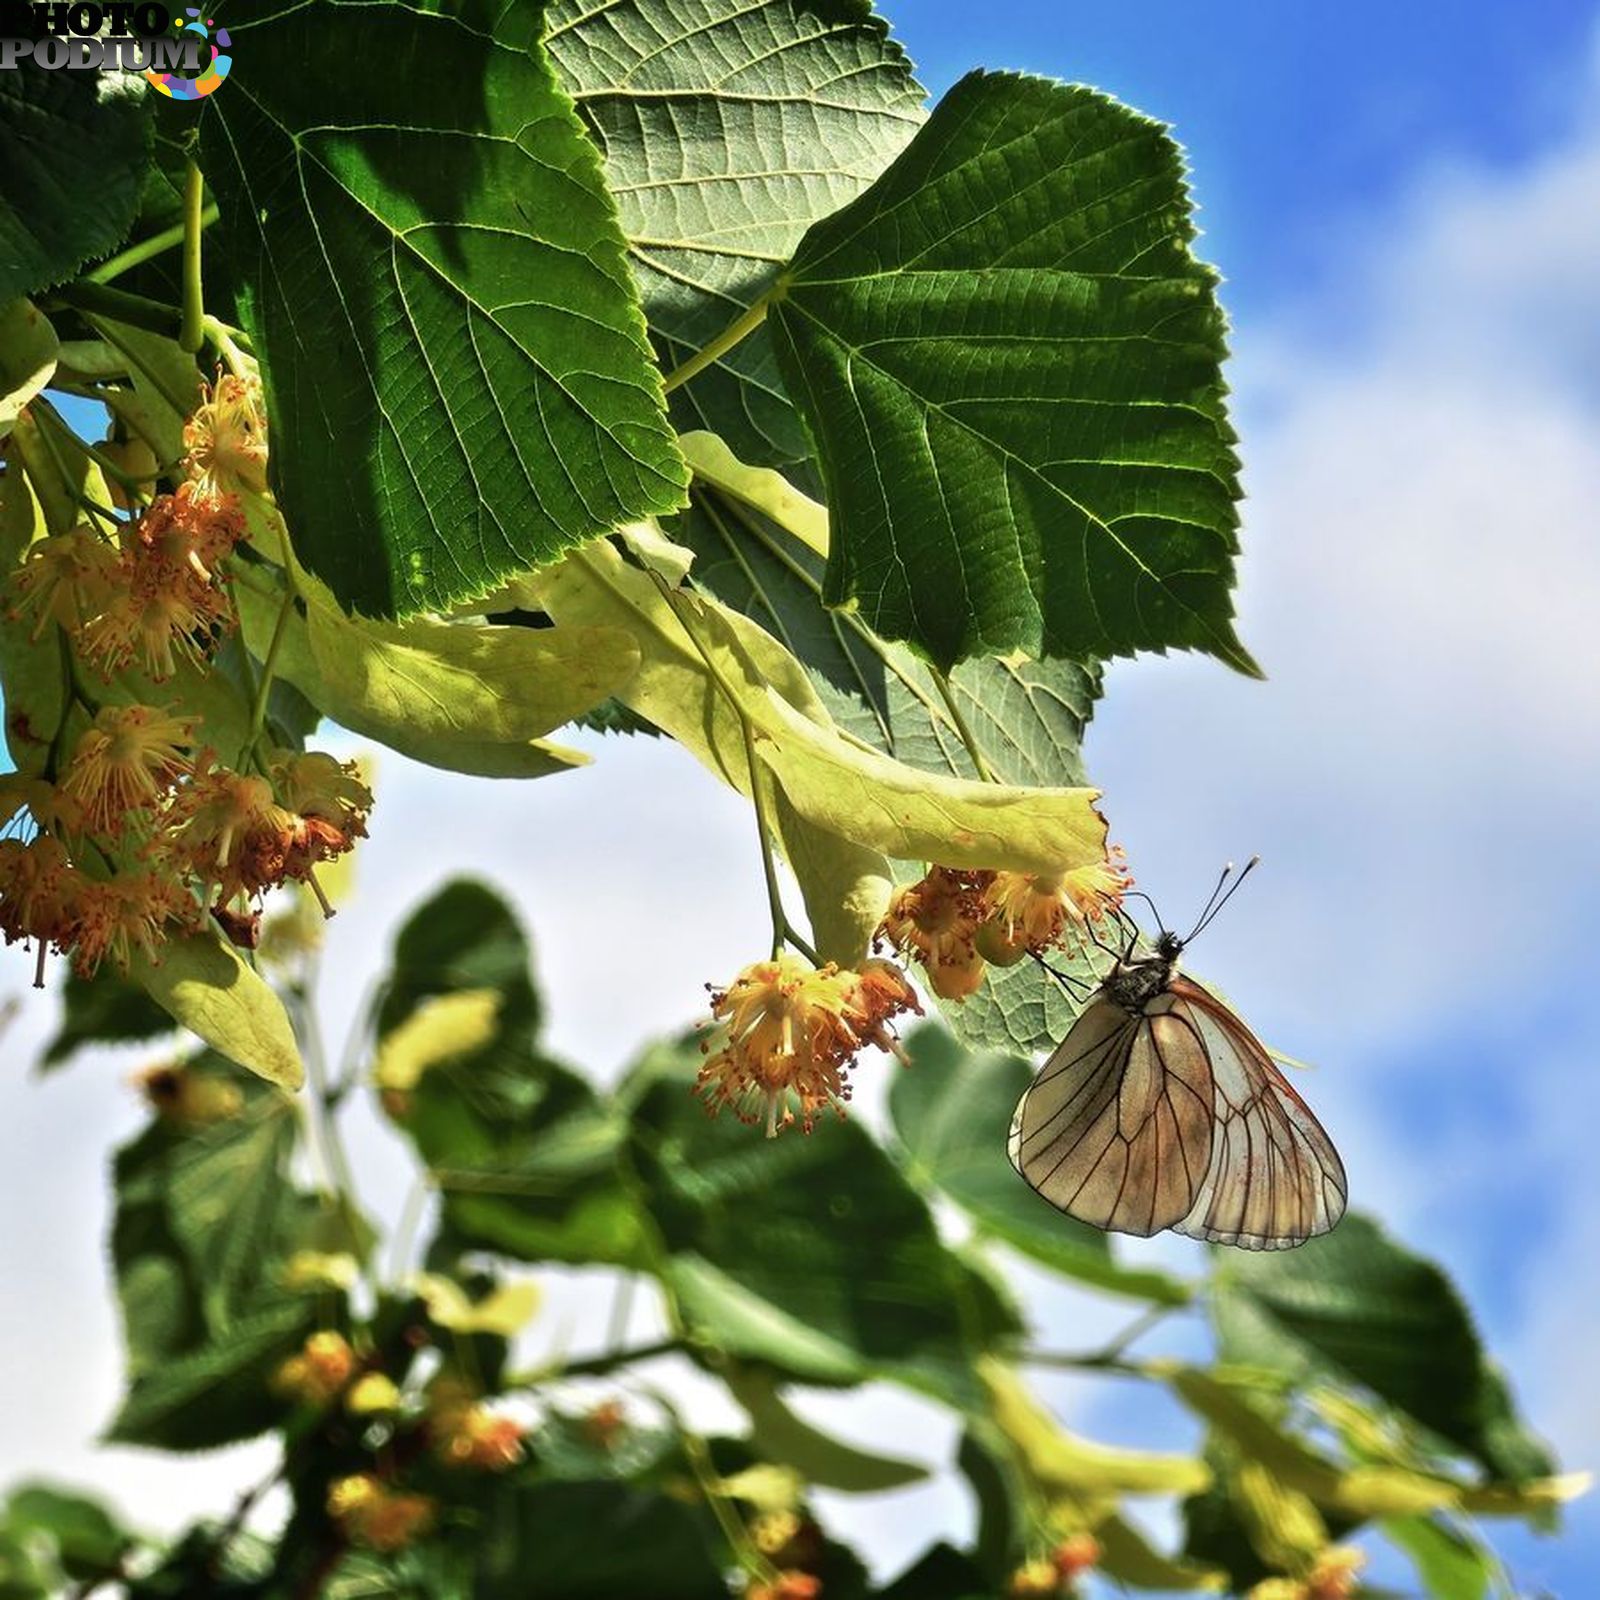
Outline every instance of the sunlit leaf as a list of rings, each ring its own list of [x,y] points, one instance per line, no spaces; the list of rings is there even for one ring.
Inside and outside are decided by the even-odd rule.
[[[901,149],[921,121],[922,92],[901,49],[865,0],[634,0],[623,6],[597,6],[585,0],[555,0],[547,9],[547,44],[558,72],[601,148],[655,343],[666,369],[676,368],[716,337],[770,285],[810,224],[858,195]],[[768,341],[759,331],[671,396],[679,427],[709,426],[727,434],[750,459],[794,462],[811,452],[782,388]]]
[[[18,299],[6,304],[0,301],[0,442],[8,436],[21,410],[47,386],[55,370],[59,349],[55,331],[48,319],[25,299]]]
[[[376,616],[446,608],[617,524],[679,504],[684,477],[600,159],[538,43],[544,7],[526,3],[464,12],[406,3],[374,7],[356,0],[291,0],[251,11],[248,72],[208,102],[200,124],[204,170],[219,199],[243,319],[261,363],[272,426],[272,475],[302,558],[348,607]],[[383,59],[386,70],[345,74],[333,98],[307,61]]]
[[[1106,830],[1089,789],[1025,789],[922,773],[843,736],[816,696],[800,662],[761,629],[713,601],[682,594],[669,599],[648,576],[627,566],[610,546],[599,544],[578,553],[539,578],[533,590],[560,623],[610,622],[630,628],[640,643],[642,663],[623,700],[680,741],[735,788],[749,791],[743,724],[751,728],[758,760],[772,773],[796,812],[815,825],[897,858],[1044,871],[1102,860]]]
[[[212,933],[197,933],[170,940],[162,947],[159,965],[137,954],[130,966],[130,976],[179,1023],[229,1059],[285,1089],[299,1089],[305,1073],[291,1023],[278,995],[243,961],[235,949]]]
[[[834,527],[824,598],[859,603],[864,619],[883,636],[907,641],[944,666],[971,655],[1050,654],[1086,658],[1178,647],[1203,649],[1248,672],[1256,669],[1234,635],[1229,598],[1235,542],[1236,463],[1222,401],[1223,325],[1212,272],[1189,253],[1193,229],[1179,152],[1161,127],[1093,90],[1036,78],[976,73],[956,84],[900,158],[861,198],[807,232],[768,317],[784,380],[817,441]]]

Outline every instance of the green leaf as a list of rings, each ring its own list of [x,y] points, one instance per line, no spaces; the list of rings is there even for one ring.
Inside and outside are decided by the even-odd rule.
[[[254,1436],[281,1419],[285,1407],[269,1388],[272,1372],[317,1325],[314,1299],[297,1300],[282,1299],[235,1321],[225,1336],[162,1362],[135,1379],[106,1436],[106,1442],[145,1445],[173,1451],[204,1450]]]
[[[807,232],[768,317],[785,382],[816,438],[834,524],[825,600],[858,603],[868,624],[946,666],[969,655],[1024,653],[1086,658],[1178,647],[1203,649],[1248,672],[1257,670],[1233,633],[1229,598],[1236,541],[1236,462],[1222,400],[1223,324],[1212,272],[1190,254],[1193,227],[1179,152],[1162,128],[1095,91],[1034,78],[973,73],[952,89],[908,149],[864,196]]]
[[[277,672],[341,725],[431,765],[489,775],[528,776],[578,763],[550,759],[561,751],[540,738],[602,702],[629,680],[638,665],[638,650],[630,635],[618,628],[533,629],[417,619],[397,624],[346,616],[318,581],[301,572],[296,583],[303,604],[292,603],[279,635],[285,596],[243,581],[235,589],[245,638],[256,656],[264,657],[278,634]]]
[[[758,762],[782,788],[791,807],[810,824],[891,857],[1028,871],[1062,870],[1104,859],[1106,823],[1093,806],[1095,791],[1082,788],[1021,788],[924,774],[847,738],[827,714],[798,659],[746,618],[706,597],[662,592],[648,575],[627,565],[614,547],[602,542],[574,554],[528,586],[559,624],[609,622],[630,628],[641,646],[641,668],[622,696],[630,706],[677,739],[729,785],[748,794],[750,782],[743,727],[751,729]]]
[[[23,407],[44,390],[54,374],[59,353],[59,344],[53,327],[47,318],[26,300],[19,299],[6,304],[0,301],[0,442],[7,437]]]
[[[728,1588],[721,1574],[725,1556],[714,1525],[701,1507],[670,1495],[609,1481],[549,1481],[508,1485],[495,1499],[476,1542],[477,1566],[472,1591],[477,1600],[618,1600],[621,1596],[648,1595],[654,1600],[726,1600]]]
[[[1467,1538],[1429,1517],[1390,1518],[1381,1525],[1385,1536],[1410,1557],[1428,1594],[1440,1600],[1484,1600],[1491,1590],[1496,1565],[1491,1554],[1475,1541]]]
[[[643,1057],[626,1091],[633,1099],[632,1158],[666,1254],[661,1272],[692,1336],[728,1354],[767,1364],[797,1381],[848,1385],[879,1376],[900,1381],[954,1405],[976,1403],[980,1392],[970,1364],[976,1353],[1017,1330],[991,1289],[941,1243],[926,1205],[856,1121],[828,1125],[811,1136],[768,1140],[730,1117],[708,1119],[691,1091],[698,1054],[691,1046],[662,1047]]]
[[[195,1269],[207,1324],[225,1329],[262,1283],[263,1264],[269,1263],[284,1204],[291,1196],[287,1168],[296,1133],[292,1101],[271,1093],[253,1096],[239,1115],[182,1137],[172,1155],[167,1176],[167,1202],[175,1238]]]
[[[723,1372],[731,1393],[751,1418],[753,1443],[764,1460],[794,1468],[808,1484],[855,1493],[879,1493],[928,1479],[928,1468],[914,1462],[869,1452],[839,1440],[810,1425],[787,1405],[769,1371],[735,1363]]]
[[[145,84],[118,74],[40,70],[28,62],[0,75],[0,127],[6,151],[6,184],[0,196],[0,305],[71,277],[83,261],[112,252],[128,232],[136,214],[141,176],[149,156],[150,134],[143,99]]]
[[[1184,1282],[1159,1270],[1127,1268],[1115,1262],[1107,1234],[1064,1215],[1039,1196],[1016,1174],[1005,1153],[1014,1107],[1033,1076],[1028,1064],[1012,1056],[974,1055],[937,1026],[923,1026],[906,1038],[912,1066],[895,1076],[890,1091],[890,1109],[899,1144],[895,1151],[915,1183],[958,1203],[983,1230],[1053,1270],[1116,1293],[1168,1305],[1184,1305],[1192,1296]]]
[[[27,1483],[13,1489],[4,1507],[3,1524],[11,1534],[42,1534],[52,1542],[59,1562],[68,1577],[84,1578],[112,1572],[132,1540],[102,1503],[81,1494],[43,1483]]]
[[[289,1170],[296,1125],[291,1103],[278,1091],[208,1051],[177,1065],[187,1089],[135,1139],[117,1152],[114,1173],[116,1202],[111,1251],[121,1306],[130,1388],[112,1431],[118,1440],[180,1450],[208,1448],[258,1433],[281,1419],[285,1404],[268,1389],[271,1371],[340,1301],[323,1286],[299,1295],[288,1288],[285,1266],[301,1250],[330,1248],[348,1238],[348,1227],[329,1229],[329,1205],[292,1187]],[[185,1118],[184,1106],[204,1107],[206,1116]]]
[[[675,369],[707,345],[770,286],[809,225],[859,195],[904,146],[922,120],[923,93],[903,52],[865,0],[635,0],[624,7],[558,0],[547,7],[547,42],[552,60],[602,151],[657,350],[666,369]],[[766,333],[758,331],[673,394],[673,417],[681,429],[706,426],[723,433],[751,460],[792,463],[811,454],[808,442],[785,394]]]
[[[62,1022],[40,1059],[41,1071],[62,1065],[80,1050],[92,1044],[143,1041],[168,1033],[175,1027],[174,1019],[140,987],[123,979],[107,968],[89,981],[69,971],[62,989]]]
[[[1292,1252],[1256,1255],[1231,1254],[1213,1278],[1213,1312],[1225,1359],[1278,1372],[1297,1382],[1318,1371],[1354,1380],[1479,1462],[1497,1477],[1517,1481],[1545,1476],[1553,1470],[1549,1453],[1516,1417],[1502,1376],[1486,1356],[1466,1305],[1442,1268],[1396,1243],[1375,1221],[1355,1213],[1331,1234]]]
[[[531,2],[446,12],[425,4],[285,0],[250,16],[249,72],[207,103],[201,125],[204,166],[220,202],[243,318],[261,362],[273,428],[272,475],[301,556],[347,608],[378,616],[447,608],[614,526],[680,504],[684,476],[599,158],[537,41],[544,7]],[[343,73],[335,97],[307,61],[382,59],[385,71]]]
[[[417,1070],[406,1083],[378,1081],[387,1111],[414,1144],[442,1193],[444,1222],[456,1245],[530,1259],[637,1263],[643,1221],[618,1176],[616,1158],[625,1131],[620,1120],[582,1078],[545,1058],[537,1044],[540,1007],[530,972],[531,948],[510,907],[484,885],[462,880],[447,885],[417,909],[401,929],[377,1024],[380,1063],[390,1042],[412,1038],[429,1008],[470,996],[478,1019],[449,1052],[411,1051],[406,1062]],[[487,995],[497,1000],[491,1011],[479,1002]]]
[[[158,965],[138,955],[130,966],[130,976],[183,1027],[241,1066],[286,1089],[299,1089],[305,1075],[292,1028],[281,1000],[232,947],[211,933],[198,933],[167,942]]]

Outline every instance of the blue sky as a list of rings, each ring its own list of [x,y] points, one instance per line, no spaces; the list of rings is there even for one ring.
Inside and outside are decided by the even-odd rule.
[[[1312,9],[1270,0],[1005,0],[995,5],[889,0],[889,14],[936,93],[973,65],[1020,67],[1090,81],[1173,123],[1190,152],[1209,256],[1225,269],[1236,352],[1232,378],[1247,470],[1240,631],[1270,673],[1262,685],[1189,657],[1116,665],[1088,747],[1090,767],[1141,880],[1165,906],[1201,900],[1220,860],[1261,850],[1263,867],[1195,956],[1273,1043],[1318,1065],[1308,1090],[1348,1158],[1355,1198],[1457,1273],[1534,1418],[1576,1466],[1600,1466],[1600,1371],[1592,1357],[1592,1307],[1600,1302],[1600,1166],[1591,1155],[1600,1098],[1592,949],[1600,866],[1593,797],[1600,777],[1600,683],[1593,643],[1600,606],[1600,93],[1600,4],[1358,3]],[[536,934],[557,1050],[610,1073],[648,1032],[681,1026],[709,978],[726,977],[760,945],[765,908],[743,808],[664,744],[595,740],[596,766],[517,795],[379,760],[380,810],[361,860],[361,895],[330,929],[334,1030],[398,916],[452,870],[475,870],[507,882]],[[0,1232],[0,1281],[37,1283],[40,1258],[58,1264],[27,1304],[0,1301],[0,1482],[32,1468],[100,1482],[149,1522],[166,1524],[262,1470],[249,1448],[197,1465],[89,1447],[114,1402],[117,1360],[101,1258],[104,1155],[139,1117],[115,1079],[138,1055],[95,1062],[8,1099],[0,1164],[29,1185],[35,1229]],[[836,1508],[887,1566],[970,1512],[949,1486]],[[1504,1539],[1527,1590],[1586,1596],[1600,1567],[1600,1512],[1583,1505],[1562,1542]],[[832,1404],[840,1432],[924,1440],[930,1460],[949,1452],[948,1426],[920,1403],[887,1395]],[[1171,1444],[1176,1417],[1060,1384],[1051,1392],[1078,1424],[1106,1437]],[[625,904],[629,929],[671,924],[675,937],[639,968],[626,1007],[595,974]],[[392,1139],[359,1115],[353,1143],[379,1214],[398,1212],[408,1173]],[[1092,1307],[1040,1284],[1033,1303],[1052,1344],[1092,1345]],[[585,1280],[557,1273],[545,1339],[582,1335],[593,1314]],[[46,1008],[32,1006],[7,1042],[19,1055],[51,1029]],[[638,795],[650,795],[651,829],[637,828]],[[868,1117],[876,1094],[870,1068],[859,1093]]]

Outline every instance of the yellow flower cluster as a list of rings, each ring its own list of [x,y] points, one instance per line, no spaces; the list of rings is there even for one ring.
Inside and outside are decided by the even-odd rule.
[[[406,1547],[433,1527],[437,1511],[436,1502],[428,1496],[395,1490],[371,1472],[344,1476],[330,1484],[326,1503],[329,1514],[352,1545],[387,1554]]]
[[[804,1132],[810,1132],[820,1111],[831,1108],[841,1116],[850,1091],[847,1074],[860,1050],[868,1043],[899,1051],[889,1023],[898,1013],[920,1009],[903,971],[888,961],[868,960],[860,971],[842,970],[832,963],[819,967],[787,952],[745,967],[726,989],[711,993],[716,1032],[701,1044],[706,1057],[696,1085],[711,1115],[726,1107],[744,1122],[763,1124],[769,1137],[798,1119]]]
[[[340,1395],[355,1376],[359,1363],[357,1355],[343,1335],[334,1330],[321,1330],[309,1336],[298,1353],[284,1361],[274,1373],[271,1386],[280,1395],[297,1403],[324,1407]]]
[[[1076,1580],[1099,1564],[1102,1552],[1099,1542],[1089,1533],[1081,1532],[1061,1542],[1048,1556],[1031,1560],[1012,1574],[1007,1591],[1010,1600],[1064,1600],[1077,1593]]]
[[[1112,850],[1101,863],[1056,874],[1031,874],[934,866],[919,881],[896,890],[878,932],[878,941],[919,962],[935,995],[962,1001],[983,983],[987,965],[1010,966],[1027,954],[1074,946],[1088,936],[1089,926],[1117,909],[1132,882],[1119,850]]]
[[[435,1456],[446,1466],[489,1472],[505,1471],[523,1460],[525,1428],[514,1418],[470,1398],[468,1392],[449,1382],[436,1386],[427,1424]]]
[[[1309,1572],[1302,1577],[1274,1577],[1262,1580],[1248,1591],[1247,1600],[1349,1600],[1355,1592],[1359,1574],[1366,1562],[1365,1554],[1355,1547],[1334,1545],[1321,1551]]]
[[[230,563],[246,529],[236,491],[265,487],[266,430],[256,383],[221,376],[185,426],[187,481],[106,532],[89,523],[33,543],[10,583],[8,615],[40,639],[47,628],[59,629],[68,666],[61,717],[53,734],[13,715],[11,739],[38,749],[37,776],[0,776],[0,936],[36,947],[39,984],[50,948],[69,955],[77,972],[90,977],[106,959],[125,971],[136,956],[157,962],[164,942],[211,919],[236,944],[254,947],[264,891],[293,880],[318,892],[313,868],[348,851],[364,833],[373,798],[354,769],[325,754],[265,749],[253,739],[232,768],[201,741],[200,719],[155,704],[98,702],[85,683],[95,676],[113,685],[127,672],[161,683],[186,666],[203,669],[238,622],[229,589]],[[69,719],[80,708],[91,720],[75,729]]]

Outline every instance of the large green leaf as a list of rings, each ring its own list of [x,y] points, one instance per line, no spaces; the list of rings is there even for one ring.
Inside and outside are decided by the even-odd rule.
[[[537,42],[544,7],[535,0],[456,8],[367,0],[284,0],[250,16],[248,65],[208,105],[201,124],[206,174],[218,193],[243,316],[261,359],[273,429],[272,474],[302,557],[348,607],[383,616],[445,607],[629,519],[678,505],[684,477],[599,157]],[[383,70],[341,72],[336,95],[308,61],[383,61]]]
[[[855,198],[901,150],[922,119],[922,95],[903,52],[865,0],[634,0],[602,6],[585,0],[552,0],[546,38],[554,64],[602,149],[657,349],[671,371],[708,344],[769,287],[810,224]],[[751,460],[791,463],[810,454],[809,442],[782,388],[768,337],[758,331],[678,390],[671,401],[679,428],[711,426]]]
[[[1095,91],[1032,78],[976,73],[959,82],[898,161],[861,198],[807,232],[768,317],[784,378],[818,443],[834,526],[825,598],[856,602],[877,632],[910,642],[944,666],[973,654],[1046,653],[1085,658],[1177,647],[1204,649],[1247,671],[1255,668],[1233,633],[1229,598],[1235,545],[1236,462],[1222,400],[1223,323],[1212,273],[1189,252],[1193,226],[1179,151],[1162,128]]]
[[[976,1354],[1017,1329],[990,1285],[942,1245],[927,1206],[858,1122],[850,1121],[770,1141],[728,1116],[709,1120],[691,1092],[696,1050],[660,1046],[642,1060],[627,1092],[634,1096],[632,1156],[666,1253],[662,1273],[692,1336],[732,1355],[766,1363],[795,1380],[847,1385],[874,1377],[894,1378],[955,1404],[975,1404],[982,1394],[971,1368]]]
[[[0,191],[0,305],[71,277],[85,260],[109,253],[126,235],[137,210],[140,181],[150,149],[149,125],[143,104],[144,83],[115,74],[41,70],[29,63],[0,74],[0,140],[5,150],[5,182]]]
[[[619,1600],[622,1596],[649,1595],[652,1600],[725,1600],[729,1590],[720,1572],[727,1554],[706,1511],[676,1496],[611,1481],[549,1481],[508,1486],[495,1500],[476,1540],[477,1566],[471,1593],[479,1600]]]
[[[182,1070],[207,1089],[213,1113],[227,1110],[222,1092],[236,1096],[233,1112],[196,1123],[160,1116],[115,1156],[115,1207],[111,1252],[121,1308],[130,1387],[111,1432],[118,1440],[172,1449],[202,1449],[257,1434],[280,1418],[284,1405],[268,1388],[269,1373],[334,1306],[324,1297],[290,1292],[282,1271],[295,1251],[325,1243],[327,1209],[292,1186],[288,1168],[296,1126],[291,1104],[279,1091],[241,1073],[216,1054],[205,1053],[185,1063]]]
[[[1552,1472],[1550,1454],[1516,1416],[1503,1376],[1486,1355],[1466,1305],[1442,1268],[1398,1244],[1372,1219],[1353,1213],[1332,1233],[1291,1252],[1255,1255],[1231,1252],[1214,1276],[1212,1307],[1225,1358],[1279,1372],[1299,1382],[1317,1371],[1353,1379],[1504,1479],[1525,1480]]]
[[[895,1076],[890,1093],[891,1112],[900,1143],[896,1152],[915,1182],[958,1203],[987,1232],[1056,1271],[1113,1292],[1168,1305],[1186,1304],[1192,1292],[1179,1280],[1157,1270],[1126,1268],[1114,1261],[1107,1234],[1065,1215],[1035,1193],[1014,1171],[1005,1152],[1014,1107],[1033,1076],[1027,1063],[1013,1056],[972,1054],[937,1026],[923,1026],[907,1037],[912,1066]]]
[[[18,299],[7,304],[0,300],[0,442],[7,437],[21,412],[52,380],[59,357],[59,343],[53,326],[39,310],[26,300]]]
[[[442,1194],[445,1227],[457,1247],[487,1249],[529,1260],[637,1262],[642,1221],[616,1170],[624,1129],[620,1119],[579,1076],[550,1061],[538,1048],[539,1003],[531,975],[529,943],[510,908],[489,888],[463,879],[447,885],[418,908],[401,929],[378,1020],[379,1082],[387,1109],[414,1144]]]

